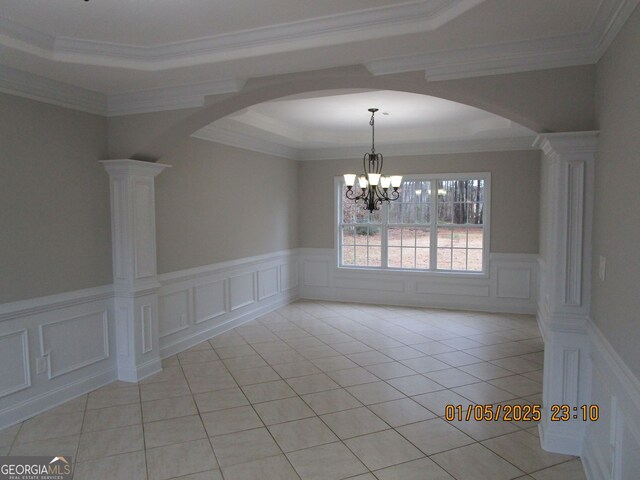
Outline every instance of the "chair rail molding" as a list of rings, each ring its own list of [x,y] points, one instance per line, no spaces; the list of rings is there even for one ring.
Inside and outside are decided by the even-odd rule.
[[[598,132],[572,132],[540,135],[535,142],[543,152],[543,191],[545,195],[546,208],[542,208],[541,224],[544,235],[541,239],[541,252],[540,285],[537,317],[545,344],[543,392],[544,414],[539,426],[543,448],[553,452],[580,456],[587,424],[578,418],[563,422],[552,422],[550,416],[550,405],[567,405],[578,408],[591,402],[591,382],[590,341],[588,333],[588,323],[590,308],[591,238],[592,225],[594,158],[597,142]]]
[[[118,380],[134,382],[161,370],[158,318],[158,290],[160,286],[157,277],[155,211],[155,177],[169,165],[125,159],[101,161],[110,178],[112,242],[114,293],[114,309]]]

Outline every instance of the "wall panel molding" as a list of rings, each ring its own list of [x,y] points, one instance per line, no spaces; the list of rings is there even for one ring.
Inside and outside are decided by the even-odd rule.
[[[341,268],[337,267],[337,255],[334,249],[316,249],[300,249],[299,257],[301,282],[300,297],[309,299],[375,303],[382,304],[435,307],[532,314],[536,312],[538,256],[530,254],[491,254],[486,274],[477,275],[459,274],[438,274],[423,272],[405,272]],[[502,294],[498,295],[498,276],[514,270],[521,273],[528,281],[514,282],[509,290],[502,288]]]
[[[31,377],[29,357],[29,349],[28,332],[26,329],[0,335],[0,357],[3,370],[0,375],[0,398],[4,397],[28,388],[31,386]]]

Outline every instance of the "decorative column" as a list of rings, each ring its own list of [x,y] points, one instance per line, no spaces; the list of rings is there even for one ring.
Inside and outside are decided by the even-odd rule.
[[[543,392],[544,414],[539,426],[542,446],[545,450],[580,456],[587,423],[582,420],[581,406],[590,403],[590,371],[588,327],[590,311],[591,247],[594,159],[598,132],[578,132],[540,135],[535,142],[543,151],[543,173],[541,221],[541,281],[538,312],[538,319],[545,345]],[[551,419],[551,405],[568,406],[569,419],[563,418]]]
[[[115,294],[114,305],[118,379],[130,382],[136,382],[162,369],[159,347],[157,291],[160,285],[157,281],[154,178],[169,165],[123,159],[101,161],[110,177],[112,245],[114,288]]]

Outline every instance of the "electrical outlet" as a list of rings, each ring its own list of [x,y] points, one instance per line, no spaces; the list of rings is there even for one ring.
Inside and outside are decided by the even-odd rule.
[[[599,277],[600,281],[605,281],[606,275],[606,258],[600,255],[599,260]]]
[[[42,374],[46,372],[47,370],[47,357],[45,356],[41,356],[43,357],[38,357],[36,360],[36,374]]]

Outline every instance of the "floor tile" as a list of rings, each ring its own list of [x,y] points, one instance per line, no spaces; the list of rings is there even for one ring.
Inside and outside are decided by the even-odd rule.
[[[489,381],[493,385],[520,397],[534,394],[542,392],[542,384],[520,375],[513,375],[515,376],[504,377]]]
[[[28,420],[23,423],[14,441],[16,443],[24,443],[74,435],[80,433],[83,419],[83,412],[75,413],[57,415],[39,415]]]
[[[269,430],[281,448],[285,453],[337,441],[338,439],[330,429],[317,417],[304,419],[270,426]]]
[[[156,400],[146,402],[142,402],[142,414],[144,422],[150,422],[172,418],[197,414],[198,412],[194,398],[190,395],[172,398]]]
[[[364,404],[367,405],[393,400],[406,397],[406,396],[385,382],[376,382],[348,387],[346,390]]]
[[[225,480],[265,480],[269,479],[288,480],[299,480],[300,478],[287,460],[284,455],[279,455],[228,467],[223,469],[223,472]]]
[[[576,459],[530,474],[536,480],[585,480],[587,479],[580,459]]]
[[[333,444],[322,445],[290,453],[286,455],[297,472],[303,480],[337,480],[360,474],[366,473],[367,469],[349,449],[343,443],[331,443]]]
[[[183,382],[166,382],[140,385],[140,393],[142,401],[149,401],[174,397],[184,396],[192,393],[186,381]]]
[[[398,362],[390,362],[381,364],[371,365],[364,368],[381,379],[385,380],[400,377],[415,375],[417,373],[405,365]]]
[[[394,430],[388,430],[386,431],[374,433],[345,440],[346,444],[353,453],[371,470],[375,470],[402,463],[422,457],[422,453]]]
[[[0,446],[11,446],[21,427],[21,423],[16,425],[0,430]]]
[[[348,358],[357,364],[361,366],[366,366],[388,362],[392,362],[394,360],[379,352],[371,350],[371,351],[347,355]]]
[[[219,359],[218,355],[212,350],[200,350],[184,352],[178,354],[178,358],[181,365],[186,365],[196,363],[208,362]]]
[[[284,399],[261,403],[253,405],[262,420],[267,426],[303,418],[315,416],[314,412],[298,397]]]
[[[340,388],[340,386],[324,373],[309,375],[302,377],[291,378],[287,379],[287,382],[297,394],[301,395],[325,391],[328,390]]]
[[[198,411],[201,413],[248,405],[249,403],[243,392],[240,388],[232,388],[197,394],[193,397],[196,403]]]
[[[262,427],[255,429],[249,430],[213,437],[212,436],[211,442],[214,452],[221,467],[226,467],[237,464],[244,463],[266,457],[277,455],[282,453],[280,449],[266,428]]]
[[[349,369],[327,372],[328,376],[341,386],[344,387],[380,381],[379,378],[363,368],[359,367],[357,368]]]
[[[482,444],[510,462],[526,473],[530,473],[572,459],[570,456],[551,453],[544,451],[540,446],[540,439],[524,431],[520,431],[481,442]]]
[[[84,417],[82,431],[88,432],[139,424],[142,424],[142,418],[141,409],[139,404],[132,404],[87,411]]]
[[[430,455],[455,448],[474,443],[474,440],[449,424],[440,418],[433,419],[398,428],[398,432],[406,438],[427,455]]]
[[[10,450],[10,455],[37,455],[41,456],[60,455],[70,455],[75,458],[80,439],[80,435],[71,435],[73,436],[59,437],[25,443],[14,443]]]
[[[140,399],[139,387],[137,385],[120,388],[99,389],[92,392],[88,395],[87,410],[114,406],[118,405],[138,403]]]
[[[232,374],[235,380],[240,386],[244,386],[272,381],[280,380],[280,376],[269,366],[264,367],[258,367],[235,371]]]
[[[342,389],[330,390],[311,394],[303,395],[302,398],[314,411],[318,415],[350,409],[362,406],[362,404],[346,390],[341,388]]]
[[[375,414],[391,426],[396,427],[434,418],[436,416],[430,411],[409,398],[402,399],[376,404],[369,407]]]
[[[480,382],[481,380],[457,368],[448,369],[425,373],[424,375],[428,378],[448,388],[452,388]]]
[[[451,368],[448,364],[429,356],[420,357],[404,360],[401,363],[410,368],[418,373],[424,373]]]
[[[485,382],[481,382],[451,389],[453,391],[477,404],[491,404],[511,399],[517,396]]]
[[[511,464],[480,444],[476,443],[471,445],[459,448],[434,455],[430,458],[458,480],[509,480],[525,474]]]
[[[273,368],[282,378],[286,379],[314,374],[321,373],[321,370],[309,361],[300,362],[278,365],[274,365]]]
[[[80,438],[80,442],[77,455],[77,461],[81,462],[144,449],[143,432],[142,426],[136,425],[106,430],[95,432],[83,433]]]
[[[511,376],[513,372],[501,367],[488,362],[483,362],[470,365],[462,366],[459,369],[476,377],[482,380],[490,380],[506,376]]]
[[[431,460],[427,458],[423,458],[409,462],[375,471],[376,479],[381,480],[455,480],[444,470]]]
[[[151,448],[205,438],[207,435],[199,415],[193,415],[152,422],[144,424],[144,435],[146,448]]]
[[[416,358],[424,355],[424,353],[417,350],[411,347],[407,346],[400,346],[402,347],[386,348],[378,350],[385,355],[393,359],[398,361],[412,358]]]
[[[386,381],[395,388],[406,395],[412,396],[431,392],[445,389],[444,386],[420,374],[390,379]]]
[[[74,480],[92,480],[99,479],[120,480],[147,480],[147,471],[144,451],[133,452],[81,463],[76,463],[75,467],[74,476]]]
[[[244,393],[251,403],[257,403],[281,399],[296,396],[296,394],[286,382],[282,380],[245,386],[242,389]]]
[[[165,480],[190,474],[217,469],[218,466],[212,450],[208,440],[197,440],[195,441],[149,449],[147,451],[148,480]]]
[[[329,357],[317,358],[310,361],[323,372],[327,372],[337,370],[341,370],[351,368],[355,368],[359,366],[351,360],[345,356],[331,356],[333,357]]]
[[[450,352],[433,355],[433,358],[435,358],[446,363],[451,366],[456,367],[460,366],[483,362],[477,358],[461,351],[453,351],[455,352]]]
[[[432,392],[425,394],[414,396],[411,398],[431,411],[438,416],[444,416],[446,407],[448,405],[455,405],[453,406],[461,405],[463,409],[466,409],[468,405],[472,404],[473,402],[450,390],[439,390],[441,391]]]
[[[244,406],[200,414],[207,433],[210,437],[264,426],[262,422],[251,406]]]
[[[322,420],[342,439],[384,430],[389,429],[389,425],[365,407],[338,412],[321,416]]]

